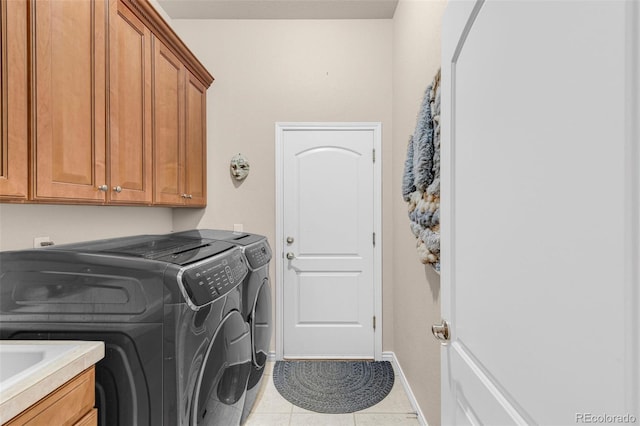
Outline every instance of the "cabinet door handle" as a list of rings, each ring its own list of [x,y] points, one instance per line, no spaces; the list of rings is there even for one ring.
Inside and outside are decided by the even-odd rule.
[[[113,186],[113,192],[114,190],[117,194],[118,193],[122,192],[122,187],[120,186],[115,186],[114,188]]]
[[[192,194],[188,194],[187,198],[190,199],[194,198],[193,197],[193,195]]]
[[[188,198],[188,195],[183,193],[181,196],[181,197],[185,199]]]
[[[105,184],[98,186],[97,189],[103,192],[109,191],[108,190],[108,186]]]

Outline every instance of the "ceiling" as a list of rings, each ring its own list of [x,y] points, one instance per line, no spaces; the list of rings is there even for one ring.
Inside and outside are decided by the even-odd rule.
[[[392,19],[398,0],[158,0],[158,2],[172,19]]]

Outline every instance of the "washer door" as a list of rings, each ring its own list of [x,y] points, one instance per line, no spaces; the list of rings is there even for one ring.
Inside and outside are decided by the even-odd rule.
[[[241,418],[246,387],[251,369],[251,344],[249,327],[237,310],[233,310],[224,317],[209,344],[196,386],[194,398],[195,404],[192,411],[192,425],[213,426],[239,424]]]
[[[269,278],[265,276],[257,292],[252,311],[249,320],[251,329],[252,345],[252,360],[254,367],[251,373],[248,385],[249,390],[258,383],[263,373],[263,368],[268,357],[268,353],[271,339],[271,321],[272,315],[271,288],[269,282]]]

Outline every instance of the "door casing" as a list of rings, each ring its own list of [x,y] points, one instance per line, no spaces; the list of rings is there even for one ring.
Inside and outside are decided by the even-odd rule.
[[[276,325],[275,329],[276,347],[276,360],[284,360],[283,303],[284,299],[283,282],[284,259],[283,208],[284,197],[283,190],[283,145],[285,132],[289,131],[312,130],[345,130],[343,129],[373,131],[375,156],[374,169],[374,230],[376,237],[374,249],[374,268],[373,272],[374,288],[374,310],[376,318],[376,327],[374,331],[374,360],[382,359],[382,224],[381,214],[382,210],[381,196],[382,192],[382,157],[381,140],[382,124],[378,122],[278,122],[275,124],[276,158],[276,230],[274,259],[276,271],[275,276],[275,287],[276,291],[275,306]]]

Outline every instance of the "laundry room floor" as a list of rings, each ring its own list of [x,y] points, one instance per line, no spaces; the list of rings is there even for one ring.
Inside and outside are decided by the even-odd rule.
[[[274,386],[272,374],[274,362],[268,362],[266,366],[265,375],[254,407],[244,426],[355,426],[396,425],[400,426],[419,425],[416,414],[411,405],[400,380],[396,377],[393,388],[387,397],[377,404],[367,409],[347,414],[325,414],[309,411],[294,405],[282,397]]]

